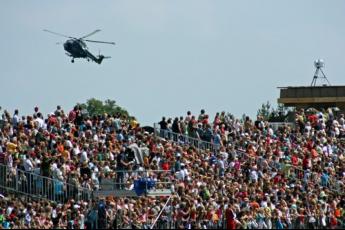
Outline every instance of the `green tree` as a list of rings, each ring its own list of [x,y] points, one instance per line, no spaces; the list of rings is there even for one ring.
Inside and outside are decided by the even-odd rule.
[[[270,103],[268,101],[265,103],[263,103],[260,109],[258,109],[257,115],[260,116],[261,116],[265,119],[264,120],[272,122],[285,122],[288,114],[291,110],[283,105],[278,103],[277,108],[272,108]]]
[[[100,100],[93,98],[89,99],[88,99],[86,103],[80,103],[76,104],[78,105],[83,109],[81,110],[86,110],[87,112],[90,116],[99,115],[103,115],[106,113],[110,115],[119,114],[123,116],[129,117],[129,114],[127,110],[117,105],[115,100],[108,99],[103,102]]]
[[[261,108],[257,111],[257,116],[262,116],[264,120],[269,120],[271,112],[272,112],[271,109],[271,105],[268,100],[267,102],[262,104]]]

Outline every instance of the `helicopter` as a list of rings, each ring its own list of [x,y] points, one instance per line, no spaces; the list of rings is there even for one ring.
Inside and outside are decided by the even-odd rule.
[[[74,63],[74,59],[77,58],[86,58],[89,62],[91,58],[91,60],[99,64],[101,64],[104,58],[110,58],[110,56],[105,56],[100,54],[96,56],[89,52],[87,46],[85,42],[89,42],[100,43],[115,45],[115,42],[109,42],[90,40],[84,39],[96,33],[102,31],[98,29],[82,37],[78,38],[69,36],[44,29],[43,31],[64,37],[69,38],[63,45],[65,52],[66,50],[66,55],[72,57],[71,62]]]

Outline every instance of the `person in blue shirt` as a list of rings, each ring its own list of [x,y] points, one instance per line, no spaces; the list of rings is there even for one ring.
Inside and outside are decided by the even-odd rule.
[[[181,155],[182,154],[178,153],[176,155],[176,161],[174,166],[174,170],[175,172],[179,172],[181,169]]]
[[[217,146],[218,148],[219,149],[221,145],[221,140],[220,131],[219,131],[213,135],[213,144]]]
[[[124,139],[125,139],[123,134],[122,131],[118,131],[117,133],[117,137],[116,135],[118,141],[122,142]]]
[[[329,176],[326,170],[324,170],[321,176],[321,186],[327,187],[329,182]]]
[[[101,229],[105,229],[106,227],[106,204],[103,198],[99,203],[98,206],[98,228]]]
[[[217,158],[213,152],[212,155],[210,157],[209,161],[210,165],[216,164],[217,160]]]

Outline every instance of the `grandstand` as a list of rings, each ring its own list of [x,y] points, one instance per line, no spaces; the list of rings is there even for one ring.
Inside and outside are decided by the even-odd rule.
[[[296,114],[296,123],[292,125],[287,123],[273,129],[271,124],[259,117],[255,122],[248,118],[242,121],[224,113],[216,114],[213,123],[203,109],[198,117],[188,113],[186,117],[165,120],[153,125],[154,131],[151,135],[136,123],[115,115],[93,116],[84,115],[78,118],[80,112],[77,107],[67,115],[61,109],[45,118],[38,112],[20,119],[17,112],[12,116],[4,114],[1,119],[0,148],[0,190],[3,195],[0,201],[4,228],[41,228],[45,226],[60,228],[201,228],[221,229],[248,228],[344,228],[345,183],[344,150],[345,124],[343,115],[336,117],[331,110],[305,115],[303,109]],[[18,201],[13,197],[21,197],[22,201]]]

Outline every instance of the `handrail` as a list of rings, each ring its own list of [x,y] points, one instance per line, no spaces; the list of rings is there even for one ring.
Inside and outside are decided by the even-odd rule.
[[[82,200],[88,200],[92,197],[93,191],[87,188],[82,187],[78,186],[56,179],[51,178],[36,174],[31,171],[26,171],[16,168],[13,174],[10,172],[14,169],[10,169],[7,165],[0,164],[0,187],[4,189],[29,196],[36,197],[42,199],[47,199],[53,201],[63,201],[67,197],[79,200],[79,195]]]
[[[169,130],[164,130],[159,128],[157,123],[154,123],[154,133],[157,137],[157,133],[161,138],[160,132],[163,131],[165,135],[164,134],[164,138],[171,136],[172,137],[168,139],[176,143],[179,143],[179,137],[182,137],[182,139],[187,141],[189,145],[191,142],[194,146],[199,148],[200,149],[206,149],[208,148],[203,148],[204,146],[209,147],[211,147],[210,151],[211,150],[213,150],[218,149],[219,145],[217,144],[200,139],[192,137],[188,135],[177,133],[173,132]],[[174,140],[174,137],[177,137],[177,140]],[[196,143],[197,145],[195,146],[194,144]]]
[[[295,128],[296,125],[295,122],[268,122],[269,125],[275,130],[277,130],[279,127],[287,125],[293,127],[291,128]]]
[[[55,182],[59,182],[64,184],[65,185],[72,186],[76,186],[64,181],[54,178],[52,178],[40,175],[41,174],[36,174],[30,171],[26,171],[21,169],[16,169],[17,171],[22,173],[24,174],[28,174],[32,176],[32,177],[45,179],[48,180]],[[78,186],[78,189],[89,190],[86,188],[82,187]],[[91,191],[90,189],[89,191]]]

